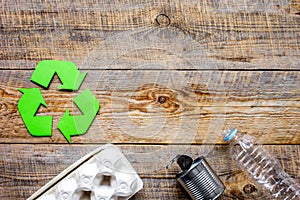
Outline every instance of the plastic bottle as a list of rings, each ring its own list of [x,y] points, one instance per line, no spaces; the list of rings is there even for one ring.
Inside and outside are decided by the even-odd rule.
[[[271,156],[258,142],[255,137],[245,134],[239,134],[237,129],[233,128],[229,128],[229,129],[223,132],[224,141],[230,141],[230,146],[231,156],[242,169],[248,173],[254,180],[260,184],[264,185],[271,193],[273,198],[280,199],[288,200],[293,199],[300,199],[300,184],[294,179],[285,172],[283,170],[281,166],[278,161]]]

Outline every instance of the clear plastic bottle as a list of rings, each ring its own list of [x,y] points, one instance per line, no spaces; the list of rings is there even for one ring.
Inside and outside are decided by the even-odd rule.
[[[233,128],[229,128],[229,129],[223,132],[224,141],[230,141],[230,149],[233,160],[256,181],[260,184],[264,185],[271,193],[273,198],[280,199],[288,200],[293,199],[293,200],[300,199],[300,184],[283,170],[279,162],[275,159],[266,151],[261,144],[259,144],[256,138],[246,134],[239,134],[237,129]]]

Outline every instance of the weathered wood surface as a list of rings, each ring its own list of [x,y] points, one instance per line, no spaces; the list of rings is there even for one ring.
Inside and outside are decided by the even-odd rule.
[[[230,125],[235,126],[243,131],[258,137],[266,144],[300,144],[300,118],[299,114],[300,88],[300,72],[296,71],[290,72],[249,71],[243,72],[231,71],[227,72],[211,71],[163,71],[157,70],[117,71],[95,71],[88,71],[88,75],[81,88],[90,88],[99,100],[101,108],[93,124],[85,135],[72,138],[73,142],[86,143],[121,142],[138,143],[222,143],[222,138],[216,138],[221,129],[215,128],[211,138],[207,139],[211,133],[207,129],[214,124],[223,128],[223,119],[226,127]],[[41,89],[49,108],[42,108],[38,111],[38,115],[49,115],[54,116],[53,136],[49,138],[34,138],[28,132],[21,118],[17,108],[18,101],[22,95],[17,88],[39,87],[33,83],[29,81],[32,71],[19,70],[15,71],[1,71],[0,76],[1,120],[6,123],[0,123],[0,142],[11,143],[66,143],[56,126],[66,109],[70,109],[75,114],[80,114],[72,99],[81,92],[62,92],[55,89],[60,83],[56,77],[49,90]],[[189,139],[185,138],[189,132]],[[162,96],[164,101],[160,102]]]
[[[177,36],[184,33],[185,38],[193,39],[195,44],[201,47],[203,51],[197,52],[198,56],[203,56],[220,64],[220,68],[231,69],[299,69],[299,34],[300,30],[299,1],[295,0],[241,1],[216,0],[196,1],[138,1],[130,3],[126,2],[92,1],[66,1],[60,2],[54,1],[45,2],[37,1],[0,1],[1,31],[1,42],[0,67],[4,69],[11,68],[24,69],[33,68],[35,61],[46,59],[66,59],[78,62],[84,60],[93,49],[102,49],[109,59],[126,47],[116,43],[110,38],[123,30],[133,38],[138,38],[137,44],[148,42],[153,44],[153,48],[160,48],[166,39],[174,43],[181,43],[183,38]],[[180,54],[188,54],[192,50],[182,45],[173,46],[174,50]],[[120,33],[118,37],[123,38],[124,33]],[[133,47],[135,43],[126,43]],[[176,34],[168,34],[173,30]],[[208,67],[214,67],[213,62]],[[125,41],[130,38],[124,37]]]
[[[0,146],[1,153],[0,166],[1,171],[0,180],[0,199],[22,199],[27,198],[38,189],[71,164],[95,148],[99,147],[99,145],[45,145],[41,144],[31,145],[15,145],[5,144]],[[186,194],[174,178],[178,170],[176,164],[168,171],[165,167],[169,160],[178,153],[178,149],[183,147],[174,146],[136,145],[118,145],[140,175],[144,182],[144,188],[132,199],[187,199]],[[217,145],[207,156],[207,160],[225,184],[227,188],[221,199],[267,199],[271,196],[261,186],[256,184],[243,173],[231,160],[227,145]],[[266,145],[265,147],[273,154],[275,158],[280,159],[284,170],[293,177],[299,180],[300,174],[299,168],[300,160],[300,149],[298,145]],[[212,148],[209,146],[201,146],[193,145],[191,146],[185,146],[186,152],[195,158],[201,154],[205,148]],[[152,157],[152,159],[143,159],[142,162],[138,159],[141,153],[146,155],[151,154],[158,156],[163,159]]]
[[[300,2],[296,0],[273,0],[259,1],[232,0],[139,1],[132,2],[122,1],[62,1],[18,0],[8,1],[0,0],[0,149],[2,153],[0,157],[0,199],[23,199],[27,197],[76,160],[103,143],[118,143],[143,179],[145,187],[133,199],[187,199],[187,195],[174,179],[176,171],[175,167],[168,171],[163,168],[168,160],[177,153],[185,152],[196,157],[209,152],[214,146],[201,144],[219,144],[208,156],[208,161],[221,177],[227,189],[220,199],[267,199],[269,195],[245,176],[229,159],[228,148],[216,133],[225,127],[232,125],[251,135],[257,136],[280,161],[286,171],[299,181],[300,111],[300,33]],[[21,95],[17,88],[38,87],[29,81],[32,73],[38,62],[45,59],[52,59],[73,61],[82,71],[88,71],[88,75],[80,89],[90,88],[101,104],[101,108],[93,124],[85,135],[78,137],[72,137],[72,145],[62,145],[67,142],[55,126],[67,108],[75,114],[79,113],[72,100],[79,92],[68,93],[55,90],[60,81],[55,77],[48,91],[41,89],[49,108],[40,107],[38,115],[50,115],[54,117],[53,136],[49,138],[30,137],[16,108]],[[154,152],[158,155],[161,149],[160,159],[146,159],[153,155],[144,156],[145,152]],[[193,144],[190,148],[179,144]]]

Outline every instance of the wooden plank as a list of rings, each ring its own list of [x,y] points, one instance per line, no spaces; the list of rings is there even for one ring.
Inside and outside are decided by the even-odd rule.
[[[56,77],[48,90],[40,89],[49,108],[40,107],[38,115],[50,115],[54,117],[53,128],[53,136],[49,138],[32,137],[28,133],[17,109],[17,104],[22,95],[17,88],[26,88],[39,87],[29,81],[32,71],[22,70],[18,71],[2,70],[0,74],[0,89],[1,108],[0,141],[6,143],[65,143],[66,141],[56,127],[66,109],[70,109],[72,114],[80,114],[79,110],[73,103],[73,98],[86,88],[90,88],[100,102],[101,108],[87,134],[72,138],[73,143],[104,143],[108,142],[121,143],[159,143],[163,144],[178,143],[196,144],[223,143],[219,134],[223,128],[231,125],[235,126],[245,132],[258,137],[265,144],[300,144],[299,126],[300,122],[299,109],[299,90],[300,74],[297,70],[292,72],[256,71],[180,71],[148,70],[133,70],[129,71],[119,70],[94,70],[88,71],[88,75],[79,92],[65,92],[57,91],[56,88],[60,83]]]
[[[99,51],[99,55],[104,64],[114,61],[121,55],[130,51],[151,48],[155,50],[162,49],[171,53],[186,58],[199,68],[204,61],[209,69],[240,69],[299,69],[299,6],[299,2],[286,0],[270,1],[222,1],[208,0],[200,2],[188,1],[138,1],[133,3],[121,2],[117,4],[106,1],[85,2],[67,1],[63,3],[35,1],[20,1],[1,2],[1,39],[0,68],[23,69],[32,69],[38,61],[45,59],[60,59],[69,60],[79,64],[84,60],[90,59],[89,54],[93,51]],[[107,65],[97,65],[93,66],[84,66],[88,69],[95,69],[105,68]],[[160,51],[155,51],[154,57],[162,56]],[[140,58],[134,57],[130,59],[138,60]],[[167,56],[164,60],[169,60]]]
[[[105,143],[118,143],[120,147],[143,179],[145,186],[133,199],[187,199],[187,195],[174,178],[177,171],[175,165],[169,172],[164,168],[168,161],[177,153],[185,153],[193,156],[206,155],[209,162],[224,182],[227,189],[220,199],[265,199],[270,198],[269,194],[245,176],[229,158],[228,146],[224,144],[220,136],[221,129],[232,125],[244,132],[257,137],[265,146],[280,162],[286,171],[299,181],[300,119],[299,94],[300,76],[299,72],[300,4],[298,0],[267,0],[263,1],[227,0],[206,0],[202,1],[186,0],[136,1],[132,2],[122,1],[69,1],[14,0],[0,2],[0,152],[0,199],[25,199],[60,172],[85,154]],[[27,131],[16,107],[21,96],[17,88],[38,87],[29,81],[32,73],[38,62],[45,59],[52,59],[73,61],[82,71],[88,71],[88,75],[79,92],[70,93],[56,91],[60,82],[56,76],[48,90],[41,89],[48,106],[38,109],[38,115],[50,115],[54,117],[52,138],[32,137]],[[73,102],[73,98],[86,88],[90,88],[101,104],[101,108],[88,132],[81,137],[72,137],[72,145],[63,145],[66,141],[56,127],[58,122],[66,109],[71,109],[71,114],[81,114]]]
[[[49,145],[37,144],[33,145],[27,144],[0,144],[0,151],[6,153],[0,154],[0,199],[22,199],[27,198],[34,192],[71,164],[90,151],[100,146],[98,145]],[[202,152],[212,148],[212,146],[196,145],[189,146],[175,145],[165,145],[161,146],[157,145],[123,145],[118,145],[140,175],[144,182],[144,188],[132,199],[186,199],[187,195],[176,181],[175,178],[178,168],[174,166],[169,170],[165,170],[165,166],[172,157],[178,153],[185,153],[195,158],[201,155]],[[227,145],[217,145],[206,157],[209,163],[223,181],[227,189],[220,199],[234,199],[238,198],[251,199],[269,198],[269,195],[261,186],[256,184],[250,179],[231,161]],[[300,145],[266,145],[265,147],[278,159],[286,172],[299,181],[300,177],[299,163],[300,159]],[[152,159],[147,159],[150,153],[157,156]],[[179,151],[183,149],[187,149],[184,151]]]

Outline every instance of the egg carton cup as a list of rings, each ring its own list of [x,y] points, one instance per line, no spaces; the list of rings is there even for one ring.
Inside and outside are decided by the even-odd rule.
[[[129,162],[119,149],[115,146],[111,144],[106,144],[83,157],[63,171],[39,190],[27,199],[30,200],[126,200],[133,196],[137,192],[143,188],[143,182]]]

